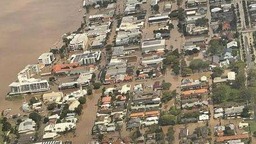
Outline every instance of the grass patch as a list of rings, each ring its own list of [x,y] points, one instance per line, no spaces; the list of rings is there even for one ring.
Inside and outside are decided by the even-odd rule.
[[[250,124],[250,127],[252,134],[255,130],[256,132],[256,121],[247,121],[249,122],[245,121],[246,122]],[[249,127],[247,127],[242,129],[246,130],[245,131],[249,132]]]
[[[12,95],[14,96],[10,96],[6,97],[6,100],[10,101],[14,101],[21,100],[25,97],[22,95]]]

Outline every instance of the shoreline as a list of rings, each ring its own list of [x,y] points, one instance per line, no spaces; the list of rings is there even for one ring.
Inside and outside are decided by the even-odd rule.
[[[12,108],[18,110],[16,106],[10,102],[5,100],[6,96],[9,91],[9,87],[8,87],[10,83],[17,80],[17,73],[21,70],[27,65],[37,63],[37,59],[41,53],[49,51],[51,47],[53,47],[56,42],[60,41],[61,35],[67,32],[76,30],[78,26],[80,26],[82,19],[83,11],[79,11],[83,5],[81,0],[68,1],[68,0],[60,1],[62,0],[50,1],[46,2],[42,0],[37,1],[33,0],[19,0],[11,1],[3,0],[0,7],[3,11],[0,16],[0,30],[2,33],[0,41],[1,45],[0,50],[0,60],[2,61],[0,64],[2,68],[0,75],[4,79],[0,85],[1,89],[0,92],[2,97],[0,99],[2,102],[0,108],[0,110],[4,110],[5,108],[15,106]],[[67,10],[68,8],[73,10]]]

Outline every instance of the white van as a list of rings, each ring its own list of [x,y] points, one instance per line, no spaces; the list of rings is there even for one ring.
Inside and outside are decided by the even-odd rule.
[[[149,117],[145,119],[146,120],[142,122],[142,125],[146,126],[155,125],[153,124],[158,124],[158,122],[159,118],[157,117]]]

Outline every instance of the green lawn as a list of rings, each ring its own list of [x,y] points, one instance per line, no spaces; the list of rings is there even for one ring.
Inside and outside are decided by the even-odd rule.
[[[250,127],[252,134],[255,130],[256,132],[256,121],[248,121],[249,125],[250,123]],[[247,127],[243,129],[246,131],[249,132],[249,127]],[[247,122],[247,121],[246,120],[246,122]]]

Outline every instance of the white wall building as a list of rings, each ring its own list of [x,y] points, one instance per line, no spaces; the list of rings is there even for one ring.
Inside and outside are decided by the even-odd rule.
[[[99,61],[101,56],[101,52],[99,51],[92,52],[88,51],[83,52],[85,53],[77,54],[73,54],[69,59],[70,63],[78,63],[86,65],[90,64],[94,64],[98,61]]]
[[[44,103],[48,103],[49,101],[49,103],[53,102],[57,102],[56,103],[61,101],[62,97],[63,97],[63,93],[61,92],[50,92],[52,93],[47,93],[43,94],[43,97],[42,95]]]
[[[35,132],[36,123],[31,119],[27,119],[25,120],[19,124],[18,131],[20,134],[23,133],[28,133]]]
[[[71,123],[65,122],[67,123],[63,123],[51,124],[47,125],[44,129],[45,132],[58,132],[56,133],[60,132],[63,132],[67,130],[75,129],[76,128],[76,124],[72,123]]]
[[[31,93],[41,92],[49,90],[50,88],[47,80],[45,80],[30,78],[32,79],[28,79],[21,81],[11,83],[9,86],[11,90],[9,94],[10,95],[18,94]]]
[[[150,40],[142,42],[141,48],[142,50],[142,52],[148,52],[153,51],[164,50],[166,48],[166,44],[164,39],[160,40]]]
[[[83,33],[84,34],[75,34],[71,41],[70,40],[69,48],[72,50],[85,50],[87,46],[88,40],[87,34]]]
[[[42,53],[40,57],[39,55],[38,62],[39,64],[50,65],[54,62],[55,58],[53,53],[43,53],[43,55]]]

